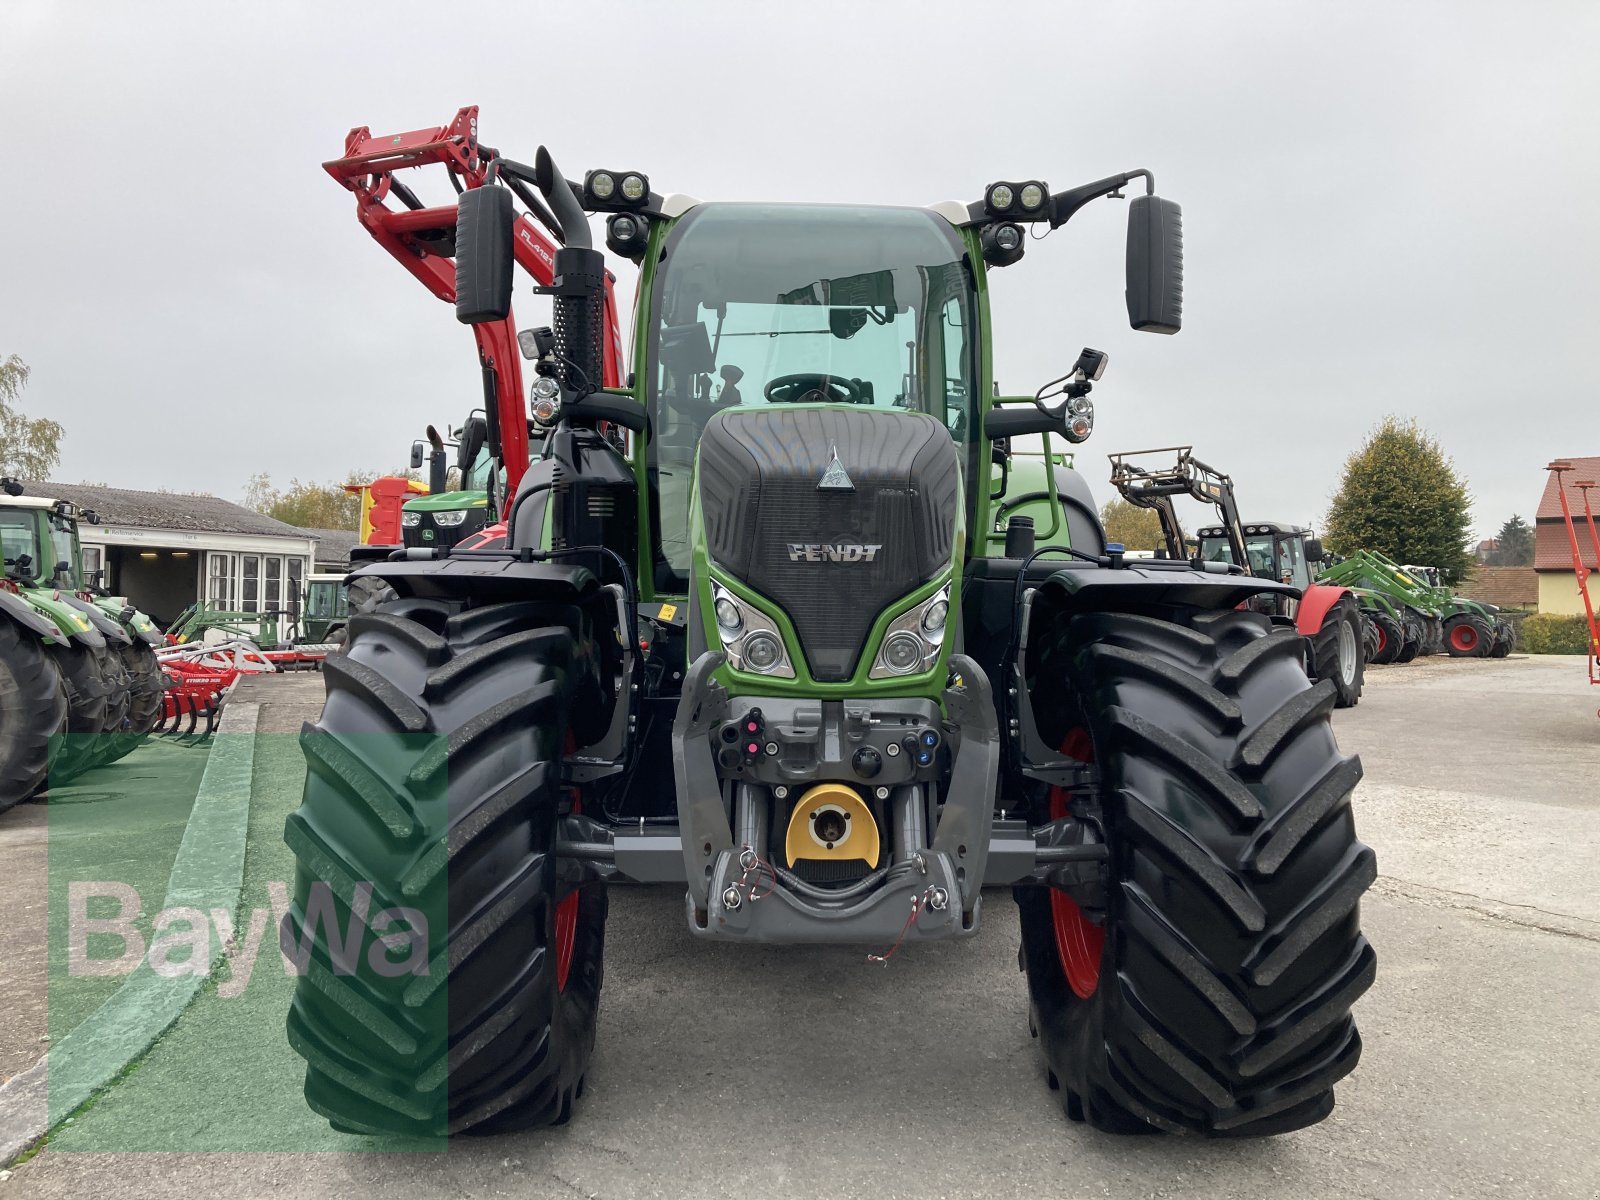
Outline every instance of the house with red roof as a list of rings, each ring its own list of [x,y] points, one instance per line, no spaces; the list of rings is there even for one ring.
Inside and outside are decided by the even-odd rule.
[[[1577,585],[1570,538],[1562,512],[1556,474],[1550,473],[1536,514],[1534,567],[1538,578],[1538,612],[1568,615],[1581,614],[1584,606]],[[1589,505],[1600,526],[1600,456],[1567,458],[1573,469],[1563,474],[1567,503],[1573,514],[1583,563],[1592,572],[1600,569],[1595,546],[1584,518],[1584,492],[1576,484],[1589,481],[1597,485],[1588,491]],[[1600,595],[1600,576],[1594,576],[1589,580],[1590,596]]]

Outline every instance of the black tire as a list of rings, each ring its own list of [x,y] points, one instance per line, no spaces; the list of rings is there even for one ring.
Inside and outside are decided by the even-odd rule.
[[[358,614],[376,612],[381,605],[397,599],[397,592],[382,578],[376,576],[357,576],[350,581],[347,589],[349,614],[353,616]]]
[[[112,738],[113,746],[105,761],[110,762],[120,759],[141,745],[153,731],[162,714],[165,678],[152,648],[141,639],[136,639],[132,644],[114,647],[128,681],[128,697],[127,712],[122,731]]]
[[[1311,663],[1313,680],[1329,679],[1334,682],[1337,693],[1336,705],[1342,708],[1355,707],[1363,691],[1366,645],[1360,610],[1354,598],[1347,594],[1340,597],[1329,609],[1318,632],[1312,639]]]
[[[104,649],[96,651],[97,661],[107,689],[106,715],[101,735],[97,740],[93,754],[93,766],[98,767],[108,765],[132,747],[129,743],[130,723],[129,719],[134,681],[120,652],[125,647],[108,641]]]
[[[1506,658],[1515,647],[1516,639],[1516,630],[1514,625],[1509,621],[1503,618],[1497,618],[1495,625],[1495,638],[1489,656],[1493,658]]]
[[[1495,640],[1495,634],[1485,622],[1472,613],[1460,613],[1450,618],[1445,625],[1445,641],[1448,654],[1452,657],[1468,657],[1475,658],[1489,656]]]
[[[1379,647],[1381,639],[1378,628],[1373,619],[1373,613],[1362,608],[1361,612],[1364,643],[1364,663],[1373,661]]]
[[[1403,639],[1399,650],[1393,661],[1398,664],[1410,663],[1419,655],[1426,635],[1423,619],[1408,610],[1402,617]]]
[[[1053,888],[1017,888],[1033,1022],[1068,1115],[1111,1132],[1167,1131],[1216,1137],[1277,1134],[1318,1122],[1333,1109],[1333,1085],[1355,1067],[1362,1047],[1349,1008],[1375,977],[1375,954],[1359,930],[1359,897],[1376,876],[1375,857],[1356,837],[1348,798],[1361,773],[1359,760],[1339,753],[1328,716],[1335,697],[1332,682],[1307,683],[1299,637],[1256,614],[1231,611],[1169,619],[1117,614],[1080,614],[1045,630],[1030,687],[1044,734],[1070,747],[1075,723],[1087,731],[1102,780],[1070,810],[1103,831],[1109,854],[1102,921],[1090,904],[1076,920],[1104,932],[1092,979],[1071,985],[1060,950]]]
[[[65,684],[68,700],[67,736],[51,770],[51,784],[67,781],[93,766],[107,718],[109,687],[101,668],[102,650],[95,650],[78,643],[57,644],[48,648]]]
[[[1377,648],[1367,661],[1376,664],[1385,665],[1395,662],[1404,644],[1405,634],[1403,625],[1387,613],[1377,610],[1371,617],[1373,624],[1379,635]]]
[[[58,668],[37,636],[0,617],[0,813],[35,794],[46,785],[53,755],[60,750],[67,720],[67,699]]]
[[[311,1107],[343,1130],[429,1137],[563,1123],[580,1095],[594,1039],[607,905],[604,885],[558,879],[554,842],[562,794],[560,765],[575,695],[587,701],[594,660],[578,609],[555,605],[510,602],[469,609],[439,601],[398,600],[350,619],[348,653],[326,659],[327,700],[320,720],[301,735],[309,766],[302,806],[286,821],[285,838],[298,860],[293,902],[282,931],[285,947],[300,946],[313,886],[327,882],[338,929],[347,929],[356,881],[373,881],[370,913],[401,906],[419,910],[427,921],[427,973],[389,978],[371,966],[379,943],[365,928],[354,974],[337,974],[324,927],[314,926],[310,968],[299,978],[287,1024],[290,1045],[308,1061],[304,1092]],[[564,988],[558,978],[562,905],[572,946]]]

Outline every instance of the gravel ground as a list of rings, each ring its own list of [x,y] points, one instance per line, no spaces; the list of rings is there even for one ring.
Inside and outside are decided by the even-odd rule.
[[[1381,960],[1377,984],[1357,1008],[1367,1050],[1329,1122],[1295,1135],[1251,1143],[1105,1137],[1068,1123],[1044,1085],[1037,1050],[1027,1033],[1014,908],[1004,893],[990,895],[983,930],[969,943],[920,946],[882,968],[842,949],[743,949],[697,943],[684,928],[680,898],[665,889],[614,889],[599,1039],[587,1096],[566,1128],[455,1144],[446,1154],[382,1153],[319,1128],[281,1098],[294,1093],[293,1060],[281,1050],[281,1007],[262,1002],[253,1016],[200,1029],[219,1009],[203,998],[127,1080],[0,1186],[0,1198],[91,1194],[344,1197],[391,1191],[413,1197],[473,1195],[667,1197],[833,1196],[1538,1197],[1600,1195],[1600,1090],[1592,1066],[1600,1057],[1600,901],[1588,887],[1600,839],[1600,725],[1579,658],[1516,658],[1498,661],[1434,659],[1372,671],[1363,704],[1334,718],[1342,745],[1363,755],[1367,775],[1355,799],[1362,834],[1378,851],[1381,876],[1362,911]],[[314,1153],[120,1153],[71,1151],[143,1132],[145,1146],[217,1145],[250,1122]],[[249,880],[273,869],[275,807],[293,804],[294,780],[270,779],[253,814]],[[289,733],[320,690],[314,676],[271,681],[262,717]],[[37,833],[11,818],[0,824],[0,869]],[[0,873],[0,889],[27,902],[28,879]]]

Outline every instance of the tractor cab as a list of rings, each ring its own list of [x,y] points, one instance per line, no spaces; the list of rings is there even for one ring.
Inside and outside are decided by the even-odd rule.
[[[1283,581],[1303,590],[1311,586],[1313,574],[1312,564],[1322,559],[1321,545],[1305,528],[1273,522],[1261,522],[1243,525],[1250,573],[1258,577]],[[1200,558],[1208,562],[1230,563],[1232,559],[1226,531],[1223,527],[1208,527],[1198,530]]]
[[[665,592],[689,592],[694,527],[690,501],[696,456],[708,431],[715,445],[740,438],[777,439],[788,459],[762,462],[763,478],[809,468],[810,459],[822,456],[810,484],[838,464],[830,491],[836,500],[872,486],[882,468],[873,455],[902,447],[897,431],[938,425],[945,438],[944,456],[970,470],[979,436],[978,294],[961,235],[944,217],[925,209],[728,203],[697,205],[678,221],[663,239],[663,260],[651,283],[645,371],[646,404],[655,433],[650,443],[648,483],[660,520],[652,539],[656,585]],[[907,423],[910,413],[928,420]],[[720,487],[722,477],[701,484]]]
[[[79,509],[69,502],[24,495],[6,495],[0,503],[0,544],[3,548],[5,578],[21,586],[48,587],[69,592],[82,591],[85,583],[78,532]]]

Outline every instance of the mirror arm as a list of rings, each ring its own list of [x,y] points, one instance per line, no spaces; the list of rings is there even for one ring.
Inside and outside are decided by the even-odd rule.
[[[1093,200],[1106,196],[1116,196],[1124,185],[1137,178],[1146,179],[1147,194],[1154,194],[1154,178],[1151,172],[1141,168],[1053,194],[1050,199],[1050,211],[1049,224],[1052,229],[1057,228],[1068,221],[1078,210]]]

